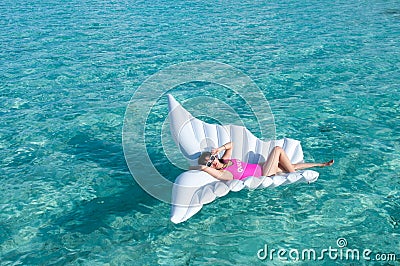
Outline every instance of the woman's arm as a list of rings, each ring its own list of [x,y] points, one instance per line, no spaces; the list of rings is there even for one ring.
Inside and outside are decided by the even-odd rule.
[[[228,171],[224,170],[218,170],[210,167],[206,167],[202,169],[204,171],[211,175],[215,178],[219,180],[226,181],[228,181],[233,179],[233,175]]]
[[[221,153],[219,152],[225,151],[224,154],[221,159],[230,159],[232,154],[233,144],[232,142],[228,142],[217,148],[212,150],[212,154]]]
[[[211,167],[207,167],[203,165],[200,165],[196,166],[191,166],[190,165],[189,170],[201,170],[206,172],[215,178],[219,180],[226,181],[232,180],[233,179],[233,175],[228,171],[222,170],[218,170]]]

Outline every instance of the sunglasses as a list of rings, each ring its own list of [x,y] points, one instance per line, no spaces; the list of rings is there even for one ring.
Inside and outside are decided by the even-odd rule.
[[[207,161],[206,166],[209,167],[210,167],[215,159],[219,157],[216,155],[211,155],[209,160]]]

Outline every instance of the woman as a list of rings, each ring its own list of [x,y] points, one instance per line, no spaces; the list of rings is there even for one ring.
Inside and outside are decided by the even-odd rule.
[[[270,154],[267,160],[262,164],[251,164],[243,162],[237,159],[231,159],[233,143],[229,142],[209,152],[203,152],[198,160],[199,166],[191,167],[189,168],[192,169],[203,170],[219,180],[231,180],[236,179],[241,180],[253,175],[257,177],[264,176],[272,176],[278,173],[285,172],[294,172],[297,170],[315,167],[320,167],[331,166],[334,162],[334,160],[324,163],[306,163],[292,164],[285,152],[281,147],[275,147]],[[224,151],[222,158],[218,160],[218,153],[222,152]]]

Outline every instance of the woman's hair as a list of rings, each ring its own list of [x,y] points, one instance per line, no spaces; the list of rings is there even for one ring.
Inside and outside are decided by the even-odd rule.
[[[207,156],[209,159],[211,155],[211,152],[205,151],[207,152],[203,152],[198,159],[198,164],[201,165],[206,165],[206,164],[208,160],[206,160]]]

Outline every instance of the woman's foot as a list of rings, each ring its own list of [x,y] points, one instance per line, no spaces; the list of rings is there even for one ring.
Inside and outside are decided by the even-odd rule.
[[[334,160],[333,159],[328,162],[323,163],[323,167],[328,166],[330,166],[334,164]]]

